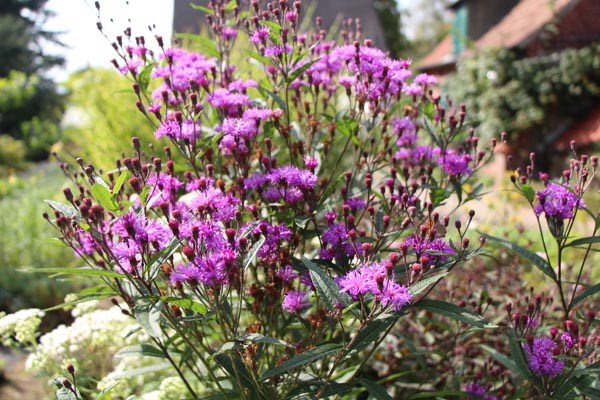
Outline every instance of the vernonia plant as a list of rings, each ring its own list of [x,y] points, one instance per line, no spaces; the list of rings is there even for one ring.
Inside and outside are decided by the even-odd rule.
[[[121,350],[165,361],[188,398],[234,399],[355,398],[365,392],[379,400],[403,395],[392,374],[381,380],[370,375],[372,360],[395,327],[425,312],[452,319],[472,332],[492,332],[507,320],[487,321],[477,311],[435,295],[435,289],[457,267],[481,252],[485,238],[468,237],[475,214],[462,206],[482,193],[477,173],[498,146],[498,142],[482,143],[466,122],[466,110],[437,95],[435,76],[411,73],[409,60],[394,60],[359,36],[359,29],[345,22],[338,44],[328,40],[323,29],[311,34],[299,31],[302,3],[284,0],[263,4],[212,0],[207,7],[193,6],[204,12],[213,38],[185,35],[199,51],[166,47],[159,36],[154,50],[128,29],[112,43],[119,57],[113,64],[132,81],[139,109],[155,127],[155,137],[165,139],[165,149],[144,149],[143,138],[132,139],[133,151],[105,175],[78,159],[80,170],[62,165],[76,186],[63,190],[67,203],[49,202],[55,214],[46,218],[87,266],[75,269],[51,268],[46,271],[101,279],[101,285],[87,289],[75,302],[107,297],[144,330],[139,343]],[[555,355],[553,338],[527,336],[533,325],[518,317],[511,340],[517,355],[530,364],[517,363],[489,347],[499,365],[524,367],[524,379],[542,380],[541,393],[552,396],[563,386],[559,379],[583,376],[577,364],[592,353],[575,361]],[[562,208],[583,209],[582,193],[551,183],[538,196],[537,216],[544,213],[561,239],[567,236],[573,215]],[[412,388],[412,397],[457,396],[479,398],[494,391],[476,382],[461,388]],[[80,399],[83,388],[77,387],[76,368],[69,367],[70,378],[58,381],[60,397]],[[532,203],[530,187],[518,186]],[[109,385],[98,398],[112,398]],[[572,298],[565,311],[567,318],[576,303]],[[590,239],[568,245],[598,243]],[[561,284],[560,263],[555,282]]]

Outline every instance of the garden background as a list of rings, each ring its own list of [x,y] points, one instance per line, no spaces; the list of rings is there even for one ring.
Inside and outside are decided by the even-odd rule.
[[[397,4],[393,1],[377,0],[368,2],[382,27],[381,44],[395,57],[414,59],[415,68],[439,76],[441,92],[449,95],[456,103],[466,103],[470,121],[484,141],[506,132],[509,140],[493,162],[482,171],[485,196],[458,212],[465,218],[471,208],[477,212],[472,227],[491,236],[510,240],[537,253],[542,249],[537,241],[536,220],[527,201],[514,191],[510,179],[511,172],[528,164],[530,151],[536,154],[536,173],[543,170],[560,175],[571,154],[571,141],[576,140],[577,150],[598,155],[600,139],[600,30],[581,21],[577,29],[563,22],[568,18],[540,1],[534,15],[548,11],[548,18],[540,19],[535,43],[491,41],[485,36],[506,18],[522,18],[530,1],[514,1],[504,10],[493,9],[491,1],[414,1]],[[114,163],[136,135],[160,149],[165,143],[153,137],[153,128],[136,109],[136,96],[127,80],[107,62],[74,70],[61,43],[61,28],[52,24],[52,3],[43,0],[13,1],[0,4],[0,31],[5,39],[0,45],[0,263],[0,311],[10,313],[29,308],[47,309],[63,302],[66,295],[90,286],[85,280],[63,277],[53,278],[43,273],[25,273],[25,269],[80,266],[72,250],[55,243],[56,232],[41,216],[49,210],[45,199],[61,201],[67,180],[62,170],[78,156],[106,172],[114,168]],[[441,290],[451,291],[454,282],[469,281],[471,286],[486,289],[460,294],[476,308],[485,306],[489,297],[500,303],[509,298],[512,290],[527,293],[529,286],[543,292],[546,282],[537,280],[529,267],[518,275],[511,267],[524,264],[519,256],[488,242],[492,258],[476,258],[449,280]],[[2,348],[0,398],[52,398],[53,389],[46,384],[46,377],[36,377],[24,370],[25,351]],[[56,310],[45,315],[40,330],[46,333],[60,324],[73,324],[73,314],[67,310]],[[116,21],[104,31],[121,29],[129,11],[133,19],[145,19],[133,5],[110,16]],[[598,2],[572,2],[592,5],[583,10],[569,9],[575,17],[600,18]],[[598,181],[585,200],[590,209],[599,209]],[[109,42],[98,32],[93,42],[84,43],[88,47],[112,50]],[[94,4],[81,0],[91,17],[90,26],[97,33]],[[583,234],[590,231],[590,222],[578,219],[573,231]],[[164,21],[147,21],[158,24],[148,36],[169,28]],[[590,282],[599,282],[600,268],[588,271]],[[600,256],[593,251],[587,265],[599,265]],[[565,265],[574,265],[581,252],[572,252]],[[554,7],[571,7],[567,1],[557,1]],[[543,188],[543,182],[536,180],[532,185],[535,190]],[[511,32],[499,31],[504,38]],[[519,280],[517,289],[511,279]],[[471,3],[470,14],[464,10]],[[499,269],[507,272],[499,277]]]

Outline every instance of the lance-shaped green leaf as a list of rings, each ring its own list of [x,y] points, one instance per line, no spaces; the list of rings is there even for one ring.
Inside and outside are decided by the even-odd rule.
[[[331,277],[327,275],[321,267],[309,260],[303,257],[302,260],[303,263],[309,271],[311,279],[319,295],[329,309],[332,310],[336,308],[339,303],[345,306],[352,303],[351,302],[348,296],[340,292],[340,288]]]
[[[149,280],[153,280],[158,274],[163,264],[182,246],[183,242],[180,238],[174,237],[169,242],[161,252],[160,252],[149,261],[147,271],[148,269]]]
[[[213,41],[206,37],[199,35],[187,33],[177,33],[176,35],[178,38],[188,40],[193,43],[193,47],[198,48],[199,52],[210,57],[219,57],[219,51],[217,45]]]
[[[383,333],[392,325],[397,321],[398,317],[395,316],[385,318],[372,320],[360,331],[358,333],[354,340],[353,344],[348,350],[352,352],[358,352],[364,349],[372,343],[378,340],[382,333]]]
[[[95,200],[105,209],[113,213],[117,213],[119,210],[119,206],[109,189],[108,189],[103,185],[98,183],[94,183],[91,188],[91,192]]]
[[[116,358],[131,357],[131,356],[138,357],[143,356],[150,357],[165,358],[165,354],[159,349],[150,345],[146,344],[138,344],[136,345],[128,346],[121,349],[116,353],[114,357]]]
[[[73,306],[77,304],[83,303],[95,300],[100,300],[119,295],[112,288],[105,286],[94,286],[83,290],[77,294],[77,298],[71,301],[65,302],[43,310],[46,312]]]
[[[142,70],[139,74],[138,77],[139,86],[142,93],[145,93],[148,88],[151,79],[151,75],[154,65],[152,64],[147,64]]]
[[[121,380],[117,380],[106,387],[95,397],[95,400],[109,400],[113,397],[109,394],[116,386],[120,384]]]
[[[122,172],[116,180],[114,185],[111,191],[113,195],[117,195],[123,186],[129,176],[129,172],[126,170]]]
[[[576,239],[566,244],[565,247],[572,247],[586,245],[600,243],[600,236],[590,236],[592,237],[588,237],[577,239]]]
[[[555,271],[551,268],[549,264],[546,260],[535,253],[528,250],[508,240],[503,239],[488,235],[485,235],[486,238],[503,246],[513,251],[523,258],[530,262],[539,269],[545,274],[551,278],[556,281],[557,277]]]
[[[112,271],[108,271],[99,269],[83,268],[73,268],[51,267],[43,268],[24,268],[20,270],[27,272],[42,272],[51,274],[62,275],[62,274],[69,275],[80,275],[92,277],[109,278],[127,278],[127,275]]]
[[[369,393],[370,397],[371,397],[377,400],[391,400],[393,399],[385,389],[385,388],[378,383],[367,379],[360,378],[358,381],[362,386],[366,388]]]
[[[511,353],[511,357],[515,364],[516,369],[515,370],[522,378],[527,379],[534,382],[539,383],[539,379],[536,378],[531,372],[529,368],[520,342],[514,330],[512,328],[508,334],[509,342],[509,346]]]
[[[176,305],[184,309],[190,310],[202,315],[207,312],[207,307],[203,304],[198,302],[191,299],[172,297],[162,296],[158,298],[164,302],[170,304]]]
[[[320,60],[320,58],[318,58],[307,62],[290,73],[286,80],[286,84],[290,84],[291,83],[309,68],[314,64]]]
[[[428,310],[474,326],[478,328],[496,328],[497,325],[489,322],[481,316],[466,309],[444,301],[427,299],[423,299],[413,305],[412,307]]]
[[[445,277],[448,273],[447,271],[441,273],[426,277],[427,278],[422,279],[411,285],[409,289],[413,297],[420,293],[426,289],[431,285],[437,282]]]
[[[535,196],[535,192],[533,188],[529,185],[524,183],[521,187],[521,192],[530,204],[534,202]]]
[[[263,373],[260,379],[265,380],[274,376],[282,374],[324,358],[337,353],[342,349],[341,344],[325,344],[300,354],[267,371]]]
[[[254,261],[258,252],[264,243],[266,239],[263,235],[257,242],[256,241],[248,253],[245,257],[243,264],[243,270],[245,271]]]
[[[596,285],[591,286],[584,290],[584,291],[574,298],[570,305],[571,308],[576,306],[588,298],[600,292],[600,284],[596,284]]]
[[[61,213],[67,217],[68,218],[80,219],[80,215],[77,209],[75,209],[72,205],[68,204],[64,204],[53,200],[43,200],[48,204],[49,204],[51,208]]]
[[[153,303],[146,300],[139,300],[135,307],[135,315],[136,319],[144,329],[146,333],[152,337],[157,337],[161,336],[161,332],[160,321],[163,304],[162,302]]]
[[[245,342],[247,341],[259,343],[268,344],[278,345],[290,348],[294,348],[294,346],[280,339],[262,335],[257,333],[252,333],[250,334],[243,335],[235,339],[236,341]]]

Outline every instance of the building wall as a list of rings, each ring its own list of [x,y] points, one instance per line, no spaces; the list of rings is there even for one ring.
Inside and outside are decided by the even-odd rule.
[[[468,8],[469,19],[468,28],[468,35],[469,39],[474,41],[478,39],[494,25],[502,19],[520,0],[471,0],[464,3]]]
[[[376,46],[381,48],[385,48],[385,42],[382,29],[379,23],[373,4],[372,0],[304,0],[302,3],[305,10],[308,8],[308,3],[312,1],[317,3],[315,15],[323,17],[323,26],[327,28],[340,16],[344,18],[360,18],[362,27],[363,38],[371,38]],[[191,9],[190,5],[190,0],[174,0],[174,14],[173,27],[175,32],[199,32],[205,21],[203,13],[199,11]],[[197,0],[193,3],[206,6],[209,0]]]

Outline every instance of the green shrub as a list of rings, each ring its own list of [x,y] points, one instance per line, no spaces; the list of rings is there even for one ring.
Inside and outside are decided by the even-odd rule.
[[[23,181],[23,189],[14,191],[0,201],[0,270],[0,310],[15,310],[25,307],[45,308],[61,302],[66,293],[73,290],[73,284],[63,281],[50,279],[45,275],[34,275],[22,272],[17,269],[28,267],[40,267],[73,266],[75,261],[71,250],[48,240],[55,235],[52,227],[42,218],[42,213],[48,209],[42,199],[61,198],[58,188],[66,182],[57,167],[41,171],[35,175]]]
[[[147,144],[153,136],[153,127],[136,108],[135,103],[136,99],[131,89],[131,84],[116,72],[105,69],[87,69],[72,75],[67,85],[72,94],[69,100],[70,112],[65,121],[66,125],[64,135],[65,143],[69,152],[83,158],[84,160],[104,169],[110,169],[114,168],[114,162],[123,149],[129,149],[132,136],[144,137]]]

